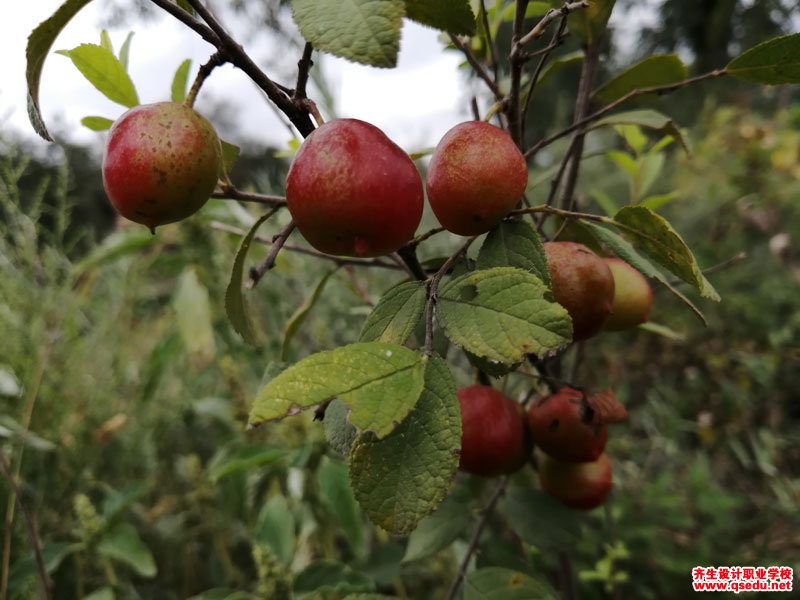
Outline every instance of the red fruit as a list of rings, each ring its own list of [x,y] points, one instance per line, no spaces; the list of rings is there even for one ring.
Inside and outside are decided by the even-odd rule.
[[[412,238],[421,219],[424,196],[421,178],[413,162],[406,153],[374,125],[355,119],[339,119],[325,123],[309,135],[296,155],[288,173],[286,183],[287,204],[298,230],[313,247],[328,254],[369,257],[393,253]]]
[[[569,387],[565,387],[551,395],[540,399],[530,405],[528,412],[528,419],[534,444],[548,455],[561,461],[577,463],[594,461],[601,455],[605,447],[609,431],[605,424],[597,424],[594,419],[594,411],[587,403],[581,391]]]
[[[444,228],[459,235],[470,236],[485,233],[498,224],[518,203],[527,186],[528,172],[525,158],[506,132],[485,122],[469,121],[455,126],[446,133],[437,146],[432,157],[426,179],[428,199],[434,213]]]
[[[215,187],[221,168],[221,148],[219,139],[211,123],[188,106],[171,101],[137,106],[124,113],[112,126],[106,144],[102,166],[103,184],[110,201],[119,214],[132,221],[143,224],[153,230],[156,226],[185,219],[196,212],[205,204]]]
[[[603,329],[609,331],[616,331],[632,328],[647,321],[653,304],[653,291],[646,277],[635,268],[620,258],[604,258],[605,262],[611,271],[615,284],[615,291],[613,303],[613,312],[603,324]]]
[[[605,261],[582,244],[571,242],[546,242],[544,246],[555,301],[563,306],[568,312],[572,320],[574,341],[586,339],[597,333],[602,327],[604,322],[611,313],[613,307],[614,291],[614,278]]]
[[[542,454],[539,464],[539,477],[541,486],[543,490],[569,507],[581,510],[590,510],[603,504],[612,489],[612,468],[607,454],[601,454],[597,460],[592,462],[576,463],[561,462]]]
[[[523,410],[520,404],[491,387],[482,385],[474,385],[457,390],[461,408],[462,428],[461,451],[459,468],[463,471],[486,477],[492,477],[517,471],[526,464],[530,455],[531,447],[524,420]]]

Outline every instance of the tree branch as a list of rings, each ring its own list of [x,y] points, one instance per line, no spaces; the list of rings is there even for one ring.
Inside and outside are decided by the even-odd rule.
[[[261,194],[241,191],[232,186],[225,186],[218,190],[214,191],[211,196],[213,198],[227,200],[234,200],[260,204],[272,207],[282,207],[286,205],[286,199],[282,196]]]
[[[218,51],[211,55],[208,61],[199,68],[197,75],[183,103],[189,107],[193,107],[196,97],[205,81],[214,69],[226,63],[226,58]]]
[[[467,45],[457,36],[453,34],[448,35],[453,44],[461,51],[480,79],[484,81],[494,96],[497,101],[502,101],[504,97],[499,88],[496,81],[492,77],[483,64],[480,63]]]
[[[311,43],[307,42],[304,47],[303,53],[300,60],[298,62],[298,75],[293,97],[296,99],[307,99],[307,93],[306,88],[309,76],[311,66],[313,66],[313,63],[311,59],[313,51],[313,47]]]
[[[581,9],[588,8],[592,3],[585,0],[576,2],[566,3],[562,7],[550,9],[525,36],[518,40],[518,45],[520,49],[532,41],[537,39],[543,35],[547,27],[555,20],[560,17],[565,18],[571,13]]]
[[[284,229],[272,239],[272,245],[268,254],[264,261],[257,267],[251,268],[249,274],[249,280],[247,284],[247,289],[253,289],[266,272],[274,267],[277,257],[290,235],[295,230],[295,225],[294,221],[290,221]]]

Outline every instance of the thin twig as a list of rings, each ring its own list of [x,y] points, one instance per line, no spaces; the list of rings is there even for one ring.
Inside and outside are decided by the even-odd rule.
[[[561,587],[562,595],[563,600],[577,600],[578,597],[575,580],[575,572],[573,560],[567,551],[562,550],[558,552],[559,566],[559,579]]]
[[[722,271],[746,259],[747,257],[747,252],[741,251],[725,260],[717,264],[700,271],[703,275],[707,275]],[[676,279],[669,281],[669,285],[675,286],[686,282],[681,279]]]
[[[221,42],[216,33],[207,26],[195,19],[192,15],[181,8],[175,3],[169,0],[151,0],[151,2],[171,15],[194,31],[205,40],[216,47],[220,46]]]
[[[475,527],[469,541],[468,547],[460,565],[458,571],[449,588],[444,600],[454,600],[465,576],[470,561],[477,550],[481,534],[487,524],[496,505],[505,492],[509,480],[509,476],[505,474],[500,480],[489,500],[481,512],[481,516]]]
[[[200,66],[196,77],[191,87],[184,100],[184,104],[189,107],[193,107],[196,97],[205,81],[214,69],[219,66],[225,64],[226,60],[224,56],[218,51],[213,53],[207,62]]]
[[[548,137],[541,140],[525,152],[526,159],[532,157],[540,150],[557,140],[575,131],[604,116],[626,102],[637,97],[650,94],[663,94],[672,92],[701,81],[727,75],[727,70],[719,69],[686,79],[678,83],[660,86],[653,86],[634,90],[590,114],[566,128]]]
[[[375,267],[394,270],[401,270],[400,266],[378,259],[361,259],[333,256],[308,248],[285,243],[283,247],[283,250],[327,260],[341,266],[350,265],[361,267]],[[210,224],[211,229],[237,235],[243,237],[247,232],[239,228],[231,226],[227,224],[216,221],[212,221]],[[273,243],[271,239],[256,235],[253,239],[258,242],[269,246]]]
[[[267,256],[259,266],[251,268],[249,274],[249,280],[247,284],[247,289],[253,289],[258,283],[265,273],[274,267],[278,255],[289,237],[296,227],[294,221],[290,221],[285,228],[273,238],[270,250]]]
[[[226,186],[212,193],[212,198],[227,200],[234,200],[260,204],[273,207],[282,207],[286,205],[286,199],[282,196],[261,194],[241,191],[232,186]]]
[[[494,96],[496,100],[501,101],[504,97],[495,81],[482,63],[480,63],[471,50],[459,37],[453,34],[448,35],[453,44],[461,51],[480,79],[484,81]]]
[[[505,110],[509,125],[509,133],[519,148],[522,149],[522,135],[523,127],[521,122],[520,103],[520,95],[522,72],[524,64],[519,55],[521,47],[519,43],[522,35],[522,29],[529,0],[517,0],[515,7],[515,15],[512,26],[512,48],[509,56],[510,70],[510,89],[507,102],[505,106]]]
[[[397,250],[397,254],[408,268],[414,278],[418,280],[422,281],[427,279],[427,274],[419,262],[416,252],[416,244],[409,243]]]
[[[52,600],[53,596],[53,585],[47,571],[43,557],[41,539],[39,535],[36,520],[34,515],[22,501],[21,491],[8,463],[4,454],[0,450],[0,472],[7,481],[13,496],[23,513],[29,531],[29,535],[33,549],[36,564],[37,574],[42,590],[42,596],[47,600]],[[11,533],[10,529],[6,531],[6,535],[10,537]]]
[[[566,17],[571,13],[589,7],[591,2],[585,0],[582,1],[567,3],[559,8],[550,9],[537,23],[532,30],[518,40],[518,44],[520,48],[537,39],[543,35],[546,29],[552,22],[560,17]]]
[[[307,42],[304,47],[303,53],[300,60],[298,62],[298,73],[296,85],[293,96],[296,99],[307,99],[307,92],[306,88],[309,76],[310,69],[313,64],[311,59],[313,51],[313,47],[311,43]]]
[[[487,45],[490,51],[492,72],[494,81],[499,81],[499,75],[498,52],[492,35],[484,0],[481,0],[479,4],[479,12],[486,39]]]

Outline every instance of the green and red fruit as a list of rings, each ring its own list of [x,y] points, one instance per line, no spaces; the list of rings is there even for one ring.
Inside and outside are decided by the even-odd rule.
[[[653,290],[646,277],[638,270],[620,258],[604,258],[606,263],[611,271],[615,284],[615,289],[612,313],[603,324],[603,329],[609,331],[618,331],[632,328],[647,321],[653,304]]]
[[[157,226],[182,220],[197,212],[206,202],[214,190],[221,170],[222,157],[220,141],[212,124],[188,106],[172,101],[136,106],[125,113],[113,124],[106,143],[102,166],[103,185],[111,203],[120,215],[132,221],[143,224],[154,231]]]
[[[355,119],[339,119],[325,123],[309,135],[294,158],[286,179],[286,195],[288,208],[300,233],[316,249],[327,254],[364,257],[380,256],[396,251],[413,237],[422,216],[424,195],[421,177],[411,158],[374,125]]]
[[[605,321],[612,312],[614,296],[614,277],[604,260],[582,244],[564,241],[557,241],[544,243],[554,299],[567,310],[572,320],[574,341],[584,340],[599,332]]]
[[[486,477],[492,477],[515,472],[527,463],[531,452],[530,436],[526,429],[524,414],[521,405],[490,386],[480,385],[473,385],[457,390],[461,408],[462,430],[460,462],[459,467],[462,471]]]
[[[442,226],[449,231],[460,235],[471,236],[485,233],[495,226],[517,205],[526,189],[528,177],[527,165],[524,157],[514,142],[506,132],[486,122],[470,121],[455,126],[446,133],[437,146],[432,157],[426,179],[426,187],[431,208]]]
[[[528,410],[528,420],[534,444],[548,455],[560,461],[576,463],[594,461],[601,455],[607,442],[608,428],[606,424],[598,424],[592,408],[587,402],[583,392],[569,387],[564,387],[551,395],[540,399],[531,404]]]
[[[576,463],[562,462],[545,455],[540,455],[540,460],[538,465],[540,484],[543,490],[571,508],[582,510],[591,510],[603,504],[608,496],[613,486],[611,462],[604,452],[593,462]]]

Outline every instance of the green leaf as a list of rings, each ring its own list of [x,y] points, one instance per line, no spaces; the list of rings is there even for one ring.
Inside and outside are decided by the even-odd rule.
[[[590,127],[592,129],[610,125],[629,124],[660,131],[670,136],[682,146],[688,154],[690,149],[680,130],[670,118],[657,111],[646,109],[648,110],[637,110],[619,113],[614,114],[594,122]]]
[[[620,224],[624,236],[632,239],[633,245],[683,280],[695,286],[703,297],[716,301],[720,300],[718,293],[702,273],[693,254],[679,234],[674,230],[667,220],[645,207],[639,206],[628,206],[621,209],[614,217],[614,224]]]
[[[637,89],[672,84],[685,80],[688,75],[688,69],[676,54],[663,54],[651,56],[635,64],[603,85],[594,94],[592,99],[596,102],[606,104],[610,103]]]
[[[725,71],[730,75],[741,80],[770,85],[793,83],[800,83],[800,33],[793,34],[774,38],[761,43],[743,53],[734,59],[726,66]]]
[[[563,307],[547,299],[550,290],[539,278],[518,268],[500,267],[469,273],[453,279],[441,288],[438,295],[437,318],[450,340],[476,355],[507,364],[519,362],[527,354],[544,355],[555,352],[569,343],[572,335],[571,320]]]
[[[640,203],[640,205],[654,211],[681,197],[679,191],[673,191],[667,193],[650,196],[644,199]]]
[[[98,116],[88,116],[81,119],[81,124],[91,130],[99,132],[109,130],[114,122],[112,119]]]
[[[288,450],[264,444],[253,444],[245,447],[231,450],[227,449],[220,450],[211,460],[207,468],[208,478],[214,483],[225,477],[233,474],[252,470],[285,458],[288,454]]]
[[[583,225],[588,228],[592,235],[605,244],[620,258],[627,262],[646,276],[656,280],[689,307],[704,324],[706,323],[703,313],[683,294],[671,285],[661,272],[645,258],[639,254],[629,242],[619,235],[595,223],[587,221],[582,221]]]
[[[502,266],[515,267],[529,272],[535,275],[550,287],[550,278],[547,263],[541,239],[529,221],[515,220],[503,222],[489,232],[481,248],[477,258],[477,269],[481,270]]]
[[[615,4],[615,0],[593,0],[589,7],[578,10],[568,16],[567,21],[570,32],[579,40],[585,44],[590,44],[597,43],[599,39],[604,33]]]
[[[324,457],[317,471],[317,482],[321,499],[333,515],[334,521],[341,529],[355,556],[362,558],[366,556],[368,549],[362,512],[356,500],[349,481],[347,467],[343,462],[334,460]]]
[[[8,573],[8,580],[9,598],[15,598],[14,590],[26,590],[31,589],[29,582],[38,577],[37,563],[33,553],[22,556],[13,563]],[[83,544],[78,543],[72,544],[61,542],[47,542],[42,549],[42,556],[46,572],[50,574],[54,573],[65,559],[74,552],[84,550]]]
[[[546,80],[554,75],[563,68],[569,65],[581,62],[583,61],[585,56],[583,50],[577,50],[572,52],[559,56],[550,61],[541,73],[537,83],[537,87],[545,82]]]
[[[560,597],[556,593],[547,583],[537,580],[526,574],[501,567],[487,567],[470,573],[466,578],[464,584],[464,600],[556,600]]]
[[[9,439],[35,450],[45,452],[49,452],[57,449],[58,445],[38,435],[16,421],[12,416],[5,414],[0,414],[0,439]]]
[[[420,282],[414,281],[408,281],[395,286],[388,290],[381,298],[368,317],[359,337],[359,341],[377,341],[400,344],[404,344],[413,333],[424,312],[426,301],[426,293],[424,285]]]
[[[72,266],[73,276],[79,276],[92,268],[106,265],[126,256],[137,253],[142,249],[155,243],[158,239],[149,231],[143,228],[131,228],[113,232],[109,235],[87,255]]]
[[[20,396],[23,390],[22,386],[13,369],[0,363],[0,397],[14,398]]]
[[[223,169],[226,174],[230,174],[233,167],[241,152],[241,148],[237,145],[231,143],[224,140],[220,140],[221,144],[222,152]]]
[[[112,587],[103,587],[93,592],[86,596],[84,596],[82,600],[115,600],[115,595]]]
[[[581,538],[581,518],[575,511],[563,505],[559,501],[542,491],[529,488],[510,488],[501,504],[501,510],[511,528],[526,542],[542,549],[557,548],[572,548]]]
[[[57,51],[57,53],[69,57],[78,69],[94,87],[112,101],[129,108],[139,104],[137,92],[130,77],[117,57],[107,49],[101,46],[92,44],[83,44],[71,50]]]
[[[293,589],[299,600],[308,600],[325,597],[332,594],[342,595],[351,592],[372,592],[375,586],[371,579],[362,573],[355,571],[345,564],[333,561],[319,561],[310,564],[304,570],[297,574],[294,580]]]
[[[451,495],[438,507],[434,513],[423,519],[409,537],[403,562],[409,562],[423,559],[435,554],[448,546],[461,535],[468,530],[473,517],[468,507],[461,498],[455,498]]]
[[[187,92],[187,85],[189,72],[191,65],[191,59],[186,59],[179,65],[174,74],[171,86],[171,98],[173,102],[181,103],[185,100]]]
[[[439,30],[456,34],[471,36],[475,34],[476,28],[475,18],[469,0],[405,0],[406,16],[410,19]]]
[[[66,25],[81,9],[92,0],[67,0],[56,11],[53,15],[38,25],[29,36],[26,48],[26,64],[27,106],[29,119],[36,133],[48,141],[53,141],[42,119],[39,103],[39,90],[41,75],[45,59],[53,43],[61,31]]]
[[[135,527],[128,523],[120,523],[104,535],[98,544],[97,550],[100,554],[130,567],[140,576],[150,578],[157,574],[157,570],[153,555],[141,539]]]
[[[638,328],[676,342],[686,342],[687,338],[686,334],[676,331],[669,327],[664,325],[649,321],[638,325]]]
[[[213,589],[207,590],[197,595],[192,596],[187,600],[257,600],[257,597],[248,593],[226,588],[215,588]],[[182,2],[179,0],[179,5]]]
[[[128,69],[130,49],[131,44],[134,33],[132,30],[126,37],[125,41],[124,41],[119,53],[119,61],[123,68],[127,71]]]
[[[205,367],[213,361],[216,351],[211,306],[208,289],[200,283],[194,267],[187,267],[180,276],[173,304],[180,333],[186,348],[198,368]]]
[[[233,328],[248,344],[258,345],[260,336],[251,317],[248,301],[242,290],[242,280],[246,258],[253,239],[258,229],[274,213],[268,212],[261,216],[251,227],[247,234],[243,237],[235,258],[231,273],[231,278],[226,289],[225,298],[225,308],[228,319]]]
[[[369,433],[362,435],[353,445],[350,456],[350,477],[355,496],[373,523],[396,535],[405,535],[414,529],[421,519],[434,510],[448,492],[458,466],[461,435],[460,407],[453,378],[445,362],[435,354],[428,359],[424,375],[425,387],[414,409],[400,425],[382,441]]]
[[[292,0],[292,13],[303,37],[317,49],[357,62],[378,67],[396,67],[402,21],[405,11],[404,0]]]
[[[288,415],[338,396],[350,409],[350,422],[360,429],[372,431],[382,438],[391,432],[406,416],[416,403],[422,390],[424,363],[420,355],[400,345],[372,342],[353,344],[311,355],[285,370],[260,391],[251,410],[249,424],[253,426]]]
[[[103,29],[100,35],[100,45],[107,50],[113,54],[114,52],[113,45],[109,36],[107,30]]]
[[[341,400],[335,399],[327,407],[325,412],[324,423],[326,439],[331,447],[337,452],[343,456],[347,456],[349,454],[352,444],[358,436],[358,431],[348,420],[349,409]]]
[[[285,325],[284,334],[281,350],[281,361],[287,361],[288,349],[290,343],[297,331],[302,325],[324,290],[326,284],[329,279],[336,271],[336,268],[325,273],[317,283],[309,297],[297,309],[290,317]]]
[[[295,531],[295,520],[285,497],[281,495],[275,495],[268,500],[260,512],[254,535],[257,541],[268,546],[277,558],[282,561],[284,565],[289,565],[294,555],[296,538]]]

